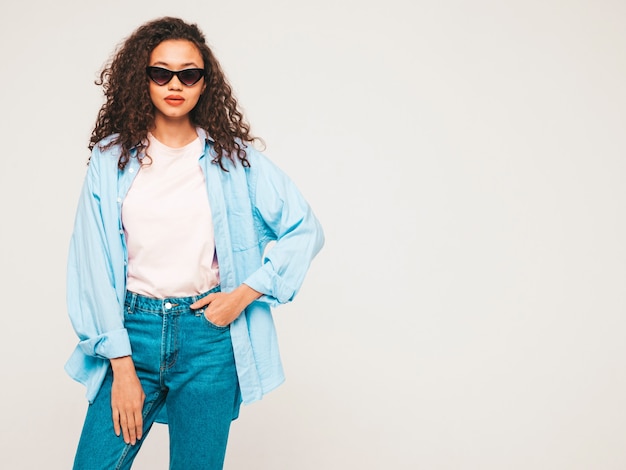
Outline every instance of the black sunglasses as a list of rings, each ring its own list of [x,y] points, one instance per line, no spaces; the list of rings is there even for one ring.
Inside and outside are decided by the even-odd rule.
[[[192,86],[202,79],[205,75],[205,70],[201,68],[192,68],[176,71],[172,71],[161,67],[149,66],[146,70],[148,77],[159,86],[162,86],[166,84],[176,75],[180,82],[187,86]]]

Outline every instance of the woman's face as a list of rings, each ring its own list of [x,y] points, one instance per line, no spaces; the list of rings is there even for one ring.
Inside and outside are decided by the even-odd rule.
[[[149,91],[152,102],[156,109],[155,122],[189,120],[189,112],[194,108],[206,86],[204,77],[191,86],[183,84],[177,76],[173,76],[169,82],[163,85],[159,85],[152,80],[149,80]],[[191,68],[204,68],[204,63],[200,51],[192,42],[185,40],[165,40],[155,47],[151,54],[149,64],[151,66],[159,67],[173,71],[178,71]]]

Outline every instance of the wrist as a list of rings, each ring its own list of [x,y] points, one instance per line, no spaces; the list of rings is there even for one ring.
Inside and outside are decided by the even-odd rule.
[[[134,371],[134,363],[131,356],[122,356],[124,357],[112,358],[110,359],[110,363],[114,374],[126,372],[130,371]]]
[[[246,284],[242,284],[234,291],[236,291],[238,298],[242,305],[244,310],[250,303],[262,296],[262,293],[255,290]]]

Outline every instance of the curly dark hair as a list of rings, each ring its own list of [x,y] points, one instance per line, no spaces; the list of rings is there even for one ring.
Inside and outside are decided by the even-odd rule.
[[[188,40],[196,46],[201,54],[204,62],[206,89],[190,114],[192,124],[205,130],[214,141],[216,156],[213,161],[226,171],[222,161],[225,156],[236,164],[235,156],[245,166],[249,166],[245,151],[247,144],[257,139],[250,134],[250,126],[239,109],[237,101],[219,63],[205,41],[205,37],[196,24],[189,24],[179,18],[163,17],[143,24],[123,42],[102,70],[95,85],[102,86],[106,100],[100,110],[89,144],[90,151],[104,138],[112,134],[118,134],[107,146],[121,145],[121,153],[117,166],[123,170],[131,156],[131,149],[142,146],[149,131],[154,126],[155,112],[149,93],[149,86],[146,71],[152,51],[163,41],[173,39]]]

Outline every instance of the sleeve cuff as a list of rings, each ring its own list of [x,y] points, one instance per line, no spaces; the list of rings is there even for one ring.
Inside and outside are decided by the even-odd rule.
[[[283,304],[291,301],[294,297],[296,293],[295,289],[285,283],[283,279],[274,272],[270,267],[268,263],[264,265],[247,278],[244,283],[253,289],[266,295],[258,300],[264,300],[271,304],[273,303],[267,297],[275,299],[275,303]]]
[[[78,346],[86,355],[109,359],[131,355],[132,353],[129,337],[126,329],[119,329],[91,338],[81,341]]]

